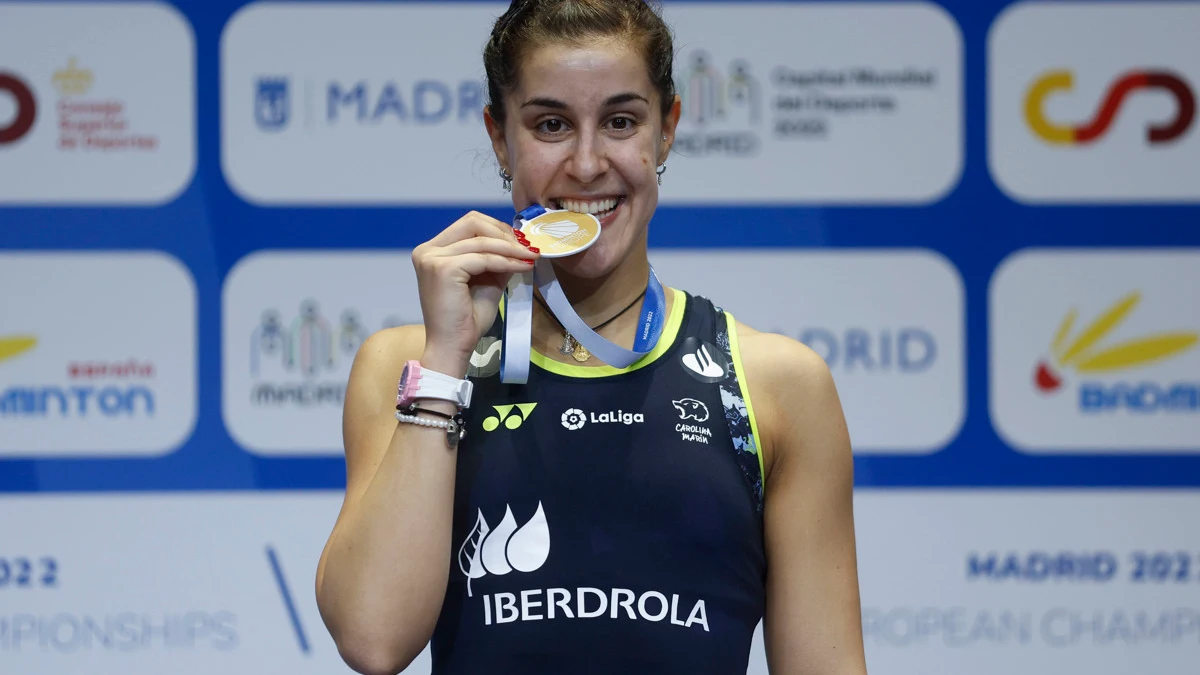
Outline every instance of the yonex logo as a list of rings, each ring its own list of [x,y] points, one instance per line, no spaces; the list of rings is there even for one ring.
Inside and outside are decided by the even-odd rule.
[[[565,411],[561,417],[561,422],[564,427],[569,430],[577,430],[582,428],[586,422],[586,414],[581,410],[573,408]]]
[[[0,362],[17,356],[33,348],[37,344],[37,340],[34,336],[19,335],[15,336],[0,337]]]
[[[540,501],[535,512],[524,525],[518,527],[510,506],[506,506],[505,515],[495,529],[490,528],[481,510],[478,510],[477,521],[458,551],[457,559],[460,569],[467,578],[468,597],[472,597],[471,580],[481,578],[489,574],[500,576],[514,571],[527,573],[539,570],[549,556],[550,538],[547,520]]]
[[[1141,293],[1134,292],[1114,304],[1082,330],[1073,340],[1068,340],[1078,315],[1072,309],[1064,318],[1057,330],[1051,349],[1054,364],[1040,361],[1034,377],[1037,389],[1046,393],[1056,392],[1063,383],[1062,370],[1069,367],[1079,373],[1090,374],[1122,370],[1175,356],[1195,346],[1200,337],[1197,332],[1177,332],[1146,335],[1107,348],[1097,349],[1097,346],[1108,333],[1122,323],[1141,299]]]
[[[1045,116],[1046,100],[1057,91],[1070,91],[1073,87],[1073,74],[1065,69],[1046,73],[1031,85],[1025,98],[1025,117],[1032,131],[1041,139],[1051,144],[1072,145],[1089,143],[1102,137],[1112,124],[1126,97],[1140,89],[1161,89],[1171,94],[1175,99],[1176,111],[1174,119],[1164,123],[1148,125],[1147,141],[1152,144],[1165,143],[1179,138],[1188,130],[1195,116],[1196,103],[1194,94],[1189,84],[1175,74],[1163,71],[1131,71],[1112,82],[1093,120],[1081,125],[1066,125],[1053,123]]]
[[[513,404],[493,406],[497,414],[485,418],[482,423],[483,429],[488,432],[495,431],[503,423],[507,429],[514,430],[519,428],[529,417],[538,403],[523,403],[521,404]],[[515,408],[518,412],[514,413]]]

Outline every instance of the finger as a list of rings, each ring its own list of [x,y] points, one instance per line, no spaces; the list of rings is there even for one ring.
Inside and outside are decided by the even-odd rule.
[[[454,258],[455,265],[472,278],[486,273],[509,274],[524,272],[532,270],[532,260],[515,258],[493,253],[468,253]]]
[[[516,237],[512,227],[485,214],[474,211],[468,213],[430,240],[429,243],[435,246],[445,246],[457,241],[473,237],[485,237],[507,239],[511,241],[516,241]]]
[[[523,259],[535,259],[539,256],[539,252],[533,250],[520,243],[495,238],[479,236],[455,242],[443,247],[432,249],[430,253],[432,257],[450,257],[472,253],[490,253]]]

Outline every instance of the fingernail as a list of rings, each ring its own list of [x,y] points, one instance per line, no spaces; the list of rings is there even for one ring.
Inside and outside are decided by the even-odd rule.
[[[531,252],[536,253],[540,253],[540,249],[536,247],[529,246],[527,247]]]
[[[516,235],[519,241],[528,241],[527,237],[521,233],[519,231]]]
[[[529,265],[533,265],[535,262],[534,260],[529,260],[527,259],[522,261]]]

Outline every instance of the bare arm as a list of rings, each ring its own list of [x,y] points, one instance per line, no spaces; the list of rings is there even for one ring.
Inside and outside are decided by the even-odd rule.
[[[429,640],[441,608],[448,576],[456,453],[449,449],[442,430],[401,424],[394,419],[396,383],[406,360],[420,356],[425,336],[420,326],[394,329],[375,334],[363,344],[354,362],[346,394],[343,424],[347,469],[347,488],[342,510],[321,558],[316,578],[318,606],[343,658],[354,669],[364,673],[396,673],[408,665]],[[425,400],[421,406],[453,413],[453,404]],[[425,359],[425,367],[458,376],[449,365],[437,366]]]
[[[419,359],[423,367],[462,379],[475,343],[493,322],[502,289],[514,272],[527,270],[535,255],[517,241],[510,227],[481,214],[470,213],[413,252],[425,324],[386,330],[371,336],[360,348],[351,370],[344,403],[343,428],[348,484],[343,506],[320,559],[316,579],[316,595],[321,615],[344,660],[355,670],[372,675],[391,675],[406,668],[428,643],[441,610],[450,566],[456,452],[449,447],[442,429],[399,423],[394,416],[397,384],[407,359]],[[422,399],[421,407],[449,414],[456,410],[451,402]]]
[[[764,633],[769,669],[773,675],[865,675],[852,503],[853,467],[849,436],[834,382],[824,361],[801,343],[779,335],[756,333],[739,325],[750,391],[756,407],[770,467],[765,485],[764,521],[768,564],[767,599]]]

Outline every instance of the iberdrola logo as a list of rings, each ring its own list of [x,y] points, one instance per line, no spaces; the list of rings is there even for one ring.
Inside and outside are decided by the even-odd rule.
[[[1117,302],[1075,335],[1073,334],[1078,316],[1074,308],[1064,318],[1055,334],[1051,349],[1051,358],[1039,361],[1034,378],[1037,389],[1044,393],[1056,393],[1064,383],[1064,371],[1069,369],[1084,375],[1112,372],[1140,366],[1176,356],[1192,348],[1200,338],[1200,334],[1193,332],[1175,332],[1151,334],[1109,346],[1103,344],[1104,338],[1125,320],[1141,300],[1141,293],[1135,291]]]
[[[500,576],[514,571],[525,573],[536,571],[546,562],[550,547],[550,540],[547,520],[540,501],[534,514],[524,525],[518,527],[510,507],[506,505],[506,511],[501,521],[494,529],[490,528],[480,508],[475,524],[458,551],[458,561],[460,569],[467,578],[468,597],[472,597],[470,581],[490,574]]]

